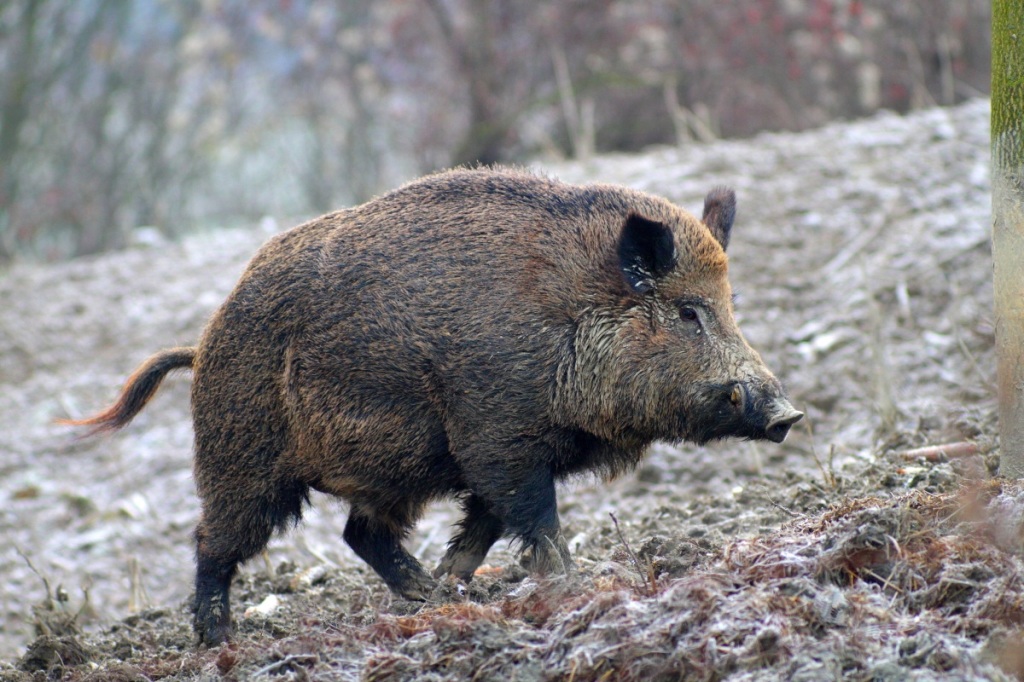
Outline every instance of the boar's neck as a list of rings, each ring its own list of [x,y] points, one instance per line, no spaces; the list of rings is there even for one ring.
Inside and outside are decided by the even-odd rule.
[[[601,443],[603,449],[614,448],[621,451],[641,452],[655,439],[636,430],[620,412],[617,405],[616,388],[620,367],[617,338],[625,321],[612,311],[593,309],[578,317],[573,333],[564,342],[565,346],[559,354],[553,398],[554,421],[563,426],[574,428],[588,435],[596,443]]]
[[[561,435],[561,442],[556,444],[554,449],[557,454],[556,460],[553,464],[553,473],[558,478],[585,473],[595,473],[608,481],[635,468],[642,459],[648,444],[637,441],[633,446],[627,446],[622,441],[614,443],[580,429],[565,429]]]

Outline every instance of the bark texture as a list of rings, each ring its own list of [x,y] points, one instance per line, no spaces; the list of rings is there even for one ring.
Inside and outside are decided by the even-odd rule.
[[[1024,133],[1024,5],[1018,0],[993,0],[992,103],[991,124],[993,175],[993,232],[994,290],[1001,445],[1001,473],[1007,477],[1024,478],[1024,181],[1024,145],[1021,140]]]

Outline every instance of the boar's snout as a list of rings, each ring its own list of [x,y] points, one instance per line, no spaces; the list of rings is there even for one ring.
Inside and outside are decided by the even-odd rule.
[[[781,414],[775,418],[771,420],[765,429],[766,438],[776,443],[780,443],[784,441],[789,431],[791,426],[802,419],[804,415],[802,412],[796,410],[784,399],[778,401],[783,410]]]
[[[749,430],[747,436],[757,439],[765,439],[777,443],[783,442],[787,436],[791,426],[801,420],[804,414],[794,408],[790,402],[779,393],[769,388],[756,388],[745,382],[733,383],[730,393],[730,400]]]

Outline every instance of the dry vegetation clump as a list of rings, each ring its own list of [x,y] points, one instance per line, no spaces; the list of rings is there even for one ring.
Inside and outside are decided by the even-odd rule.
[[[964,652],[964,638],[976,640],[997,631],[1010,631],[1024,623],[1021,611],[1021,486],[1003,491],[991,483],[983,488],[936,495],[917,491],[887,499],[869,498],[846,501],[820,516],[792,522],[769,536],[729,543],[709,570],[677,581],[644,609],[620,609],[621,614],[608,614],[608,622],[621,618],[619,633],[631,633],[616,643],[620,666],[605,658],[620,679],[640,679],[681,672],[705,679],[762,670],[758,678],[803,679],[857,675],[877,678],[883,665],[927,669],[964,675],[979,674],[977,662],[952,652]],[[661,652],[659,656],[636,657],[645,650]]]
[[[436,614],[438,626],[418,628],[405,645],[369,660],[372,679],[465,679],[477,674],[478,678],[602,680],[703,679],[904,679],[913,672],[926,678],[1000,677],[999,664],[1009,674],[1018,674],[1012,644],[1020,640],[1024,601],[1024,485],[989,482],[939,494],[916,491],[889,497],[850,498],[822,514],[793,521],[768,536],[727,543],[707,568],[662,583],[657,594],[646,596],[646,582],[598,575],[581,576],[570,591],[561,583],[526,583],[489,610],[472,607]],[[431,649],[434,643],[442,645],[443,658],[409,655]]]

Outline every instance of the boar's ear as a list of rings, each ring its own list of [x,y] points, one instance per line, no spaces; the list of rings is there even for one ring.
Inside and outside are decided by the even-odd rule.
[[[734,190],[727,187],[716,187],[706,194],[702,220],[725,251],[728,247],[730,235],[736,212],[736,202]]]
[[[627,217],[623,227],[618,246],[619,265],[626,281],[635,292],[642,294],[654,289],[656,279],[665,275],[672,271],[676,264],[677,254],[671,229],[665,224],[632,214]]]

